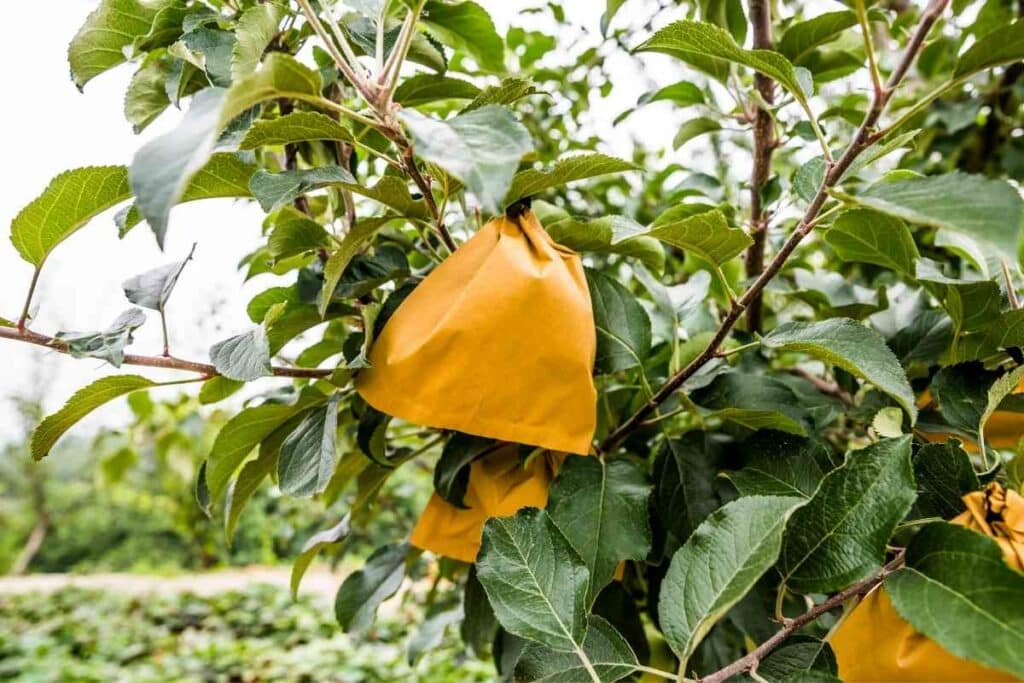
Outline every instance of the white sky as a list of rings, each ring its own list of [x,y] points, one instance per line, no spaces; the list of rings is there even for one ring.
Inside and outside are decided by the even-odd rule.
[[[213,199],[174,209],[164,254],[159,250],[147,225],[141,225],[120,241],[108,211],[60,245],[46,262],[35,301],[40,305],[32,327],[50,335],[60,329],[101,330],[128,306],[119,285],[130,276],[185,256],[193,242],[199,242],[195,258],[183,275],[168,308],[172,352],[180,357],[206,361],[208,346],[249,326],[244,307],[252,295],[276,283],[272,276],[261,276],[245,284],[235,264],[258,243],[262,213],[256,205]],[[5,91],[13,94],[0,109],[0,124],[5,132],[3,189],[0,193],[0,223],[6,236],[12,218],[44,189],[52,177],[64,170],[88,165],[127,164],[143,142],[173,127],[181,114],[171,110],[140,136],[134,136],[122,113],[123,94],[134,67],[124,65],[91,81],[82,95],[70,81],[65,52],[67,44],[98,0],[61,0],[58,11],[53,3],[16,3],[4,9],[8,26],[45,26],[41,31],[8,30],[0,44]],[[41,348],[0,340],[0,442],[21,436],[8,396],[41,396],[48,411],[56,410],[75,389],[116,370],[95,360],[78,360]],[[613,102],[592,109],[602,120],[594,122],[602,138],[613,142],[605,151],[629,156],[633,134],[653,144],[668,144],[675,130],[663,103],[646,109],[612,132],[611,119],[655,84],[647,74],[636,71],[634,57],[616,53],[608,65],[624,75],[616,80]],[[32,271],[6,238],[0,241],[0,317],[17,318]],[[535,15],[518,15],[520,9],[541,4],[535,0],[483,0],[503,34],[509,25],[530,25],[539,21]],[[564,1],[568,16],[596,36],[603,3],[591,0]],[[132,352],[157,354],[161,345],[157,314],[149,311],[150,321],[137,333]],[[115,403],[96,412],[81,431],[102,423],[118,423],[125,418],[125,408]],[[680,78],[680,70],[664,59],[659,80],[662,86]],[[159,380],[183,375],[127,366],[121,372],[138,372]]]

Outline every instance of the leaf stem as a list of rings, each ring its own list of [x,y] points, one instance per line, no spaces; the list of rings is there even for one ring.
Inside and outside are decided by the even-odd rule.
[[[577,646],[575,651],[583,666],[593,683],[602,683],[602,680],[595,669],[584,650],[579,646]]]
[[[641,672],[646,673],[673,681],[677,681],[677,676],[673,673],[650,667],[643,665],[638,664],[634,665],[636,670]]]
[[[864,0],[855,0],[855,9],[858,21],[860,25],[874,91],[879,94],[883,88],[880,73],[878,67],[869,21]]]
[[[21,333],[25,332],[28,317],[31,304],[38,282],[43,264],[38,264],[33,273],[23,307],[17,323],[17,330]]]
[[[308,22],[323,43],[328,52],[341,72],[366,101],[372,105],[375,101],[375,95],[369,83],[355,71],[328,33],[316,12],[308,0],[297,0]],[[342,45],[347,47],[347,41]]]
[[[598,452],[606,452],[617,447],[633,431],[662,403],[674,394],[684,382],[717,356],[717,352],[749,305],[760,295],[767,285],[781,270],[797,247],[816,225],[819,214],[829,195],[829,190],[839,182],[856,159],[872,142],[873,132],[893,93],[920,52],[926,37],[948,4],[950,0],[931,0],[923,13],[920,22],[903,55],[882,91],[875,94],[869,109],[842,156],[828,168],[822,183],[795,230],[765,269],[733,305],[705,349],[685,367],[668,379],[657,392],[616,429],[609,434],[598,448]]]

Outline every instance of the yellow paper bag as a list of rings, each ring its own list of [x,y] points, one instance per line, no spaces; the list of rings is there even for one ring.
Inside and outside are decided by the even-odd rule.
[[[596,425],[596,391],[591,378],[597,343],[590,298],[580,257],[576,253],[553,242],[529,210],[515,218],[503,216],[492,220],[429,275],[398,308],[373,345],[369,358],[371,367],[361,372],[355,385],[365,400],[378,410],[410,422],[570,453],[588,454]]]
[[[411,544],[421,549],[469,563],[474,562],[480,549],[483,527],[488,518],[514,515],[520,509],[526,507],[544,508],[547,503],[549,487],[561,462],[561,457],[550,453],[534,457],[523,467],[517,444],[508,444],[472,463],[464,501],[468,509],[461,509],[446,501],[435,493],[424,510],[410,538]]]
[[[955,656],[916,630],[899,616],[885,590],[879,586],[868,594],[842,622],[830,638],[838,663],[840,679],[851,683],[873,681],[963,682],[991,682],[1018,681],[1013,676]],[[968,509],[952,521],[991,536],[999,543],[1007,563],[1017,569],[1024,570],[1024,498],[1016,492],[1003,489],[998,483],[993,483],[984,491],[973,492],[963,497]]]

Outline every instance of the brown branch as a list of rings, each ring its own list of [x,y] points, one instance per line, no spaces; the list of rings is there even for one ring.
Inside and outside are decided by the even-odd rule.
[[[757,106],[753,130],[754,138],[753,165],[750,189],[751,219],[751,237],[753,242],[746,253],[745,264],[747,278],[755,278],[763,272],[768,222],[768,215],[762,202],[761,194],[770,174],[772,154],[777,144],[774,132],[774,122],[771,112],[762,106]],[[753,46],[759,49],[772,49],[771,10],[768,0],[749,0],[749,13],[754,35]],[[760,332],[763,324],[762,307],[762,297],[759,292],[751,302],[746,311],[747,327],[750,332]],[[774,102],[774,81],[758,72],[755,76],[755,86],[765,104],[770,105]]]
[[[210,377],[221,375],[213,365],[173,357],[126,354],[122,364],[188,371]],[[0,339],[8,339],[37,345],[65,354],[70,354],[67,344],[54,338],[26,329],[20,332],[17,328],[0,327]],[[330,376],[333,371],[328,369],[298,368],[274,366],[271,370],[273,376],[296,378],[322,378]]]
[[[837,608],[851,598],[864,595],[881,583],[887,575],[895,571],[902,562],[903,558],[902,554],[885,566],[877,573],[871,577],[853,585],[836,594],[797,617],[787,621],[783,628],[774,634],[750,653],[719,670],[705,677],[697,679],[694,683],[721,683],[736,675],[750,670],[758,664],[770,653],[802,627],[812,622],[825,613]]]
[[[444,222],[444,218],[433,196],[429,181],[420,173],[415,161],[413,145],[403,138],[404,148],[403,163],[406,170],[422,194],[434,220],[436,231],[450,253],[454,253],[457,247]]]
[[[918,54],[927,35],[948,4],[950,0],[931,0],[900,61],[894,69],[884,89],[875,93],[870,109],[841,157],[828,168],[822,184],[793,233],[753,284],[732,305],[709,344],[694,360],[666,381],[658,391],[605,439],[599,446],[599,452],[607,452],[615,448],[688,379],[716,356],[717,351],[744,312],[782,268],[794,250],[815,227],[822,207],[828,197],[828,191],[839,182],[855,160],[875,139],[875,127],[891,97],[895,87],[900,83]]]

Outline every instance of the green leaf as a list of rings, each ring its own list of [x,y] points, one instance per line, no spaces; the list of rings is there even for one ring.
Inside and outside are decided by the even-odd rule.
[[[675,554],[660,589],[658,610],[660,626],[668,644],[685,665],[708,632],[755,584],[777,560],[787,522],[795,510],[806,501],[801,498],[762,496],[747,496],[727,504],[710,515]]]
[[[547,511],[587,566],[590,576],[589,600],[591,604],[601,590],[612,580],[616,567],[621,560],[644,560],[651,548],[651,533],[648,518],[648,502],[651,491],[643,470],[632,462],[622,459],[605,461],[596,457],[568,456],[550,489]]]
[[[141,132],[171,105],[166,86],[172,71],[174,60],[165,55],[160,57],[147,59],[132,77],[125,95],[124,110],[126,119],[131,123],[136,134]]]
[[[497,32],[489,14],[481,5],[468,0],[461,2],[449,3],[438,0],[429,0],[424,7],[421,20],[426,27],[443,42],[454,48],[465,52],[474,58],[484,71],[501,72],[505,71],[504,56],[504,42]]]
[[[132,188],[140,211],[152,228],[161,247],[166,231],[171,207],[179,201],[193,176],[205,166],[216,146],[219,136],[232,120],[262,101],[284,97],[307,99],[319,97],[322,85],[319,73],[303,65],[290,56],[280,53],[271,53],[260,70],[238,81],[228,90],[213,88],[199,92],[193,98],[191,108],[177,128],[147,143],[136,154],[129,173]]]
[[[961,448],[960,442],[954,439],[950,439],[943,443],[932,443],[924,445],[913,456],[914,477],[917,484],[917,497],[914,510],[919,518],[935,517],[950,519],[966,509],[961,497],[981,486],[968,454]]]
[[[278,26],[288,13],[286,8],[273,2],[265,2],[249,8],[242,13],[237,22],[235,29],[237,40],[233,48],[231,62],[231,78],[238,81],[256,70],[267,48],[271,43],[278,31]]]
[[[131,308],[123,313],[103,332],[58,332],[54,337],[65,344],[69,353],[76,358],[97,358],[105,360],[115,367],[120,367],[124,359],[124,348],[132,342],[132,332],[146,322],[146,315],[138,308]]]
[[[596,270],[587,269],[586,273],[597,333],[597,351],[594,370],[599,373],[610,373],[628,369],[642,364],[651,347],[651,324],[647,313],[634,296],[622,285],[612,278]]]
[[[272,375],[269,342],[265,326],[259,325],[246,332],[214,344],[210,349],[210,358],[218,373],[230,379],[240,381],[249,381]]]
[[[204,71],[212,85],[225,88],[230,87],[232,83],[232,59],[237,43],[236,35],[232,32],[211,27],[201,26],[185,34],[180,42],[170,48],[170,52],[176,56],[185,56]]]
[[[157,0],[153,2],[142,2],[138,0],[102,0],[97,9],[90,14],[71,42],[67,53],[74,82],[80,90],[93,78],[128,60],[127,54],[136,41],[149,37],[152,30],[161,25],[157,20],[163,10],[174,9],[183,4],[180,0]],[[147,47],[151,49],[168,43],[153,36]],[[180,14],[177,24],[180,30]]]
[[[986,396],[987,402],[978,424],[979,443],[984,444],[984,427],[1003,401],[1009,396],[1014,393],[1017,388],[1024,380],[1024,364],[1004,374],[995,381],[989,389]]]
[[[331,253],[324,266],[324,284],[321,290],[318,306],[318,312],[322,318],[325,314],[335,291],[348,266],[364,244],[370,240],[376,233],[389,219],[368,218],[360,220],[348,231],[335,251]]]
[[[345,126],[329,116],[317,112],[297,111],[275,119],[260,119],[249,129],[239,146],[240,150],[253,150],[261,147],[283,145],[315,140],[353,141],[352,132]]]
[[[136,305],[153,310],[162,311],[174,289],[181,274],[192,257],[191,253],[186,259],[159,267],[128,279],[121,285],[127,299]]]
[[[264,211],[269,212],[288,204],[298,197],[307,193],[333,184],[342,183],[355,184],[355,179],[349,171],[339,166],[325,166],[309,169],[293,170],[276,173],[271,173],[261,169],[251,176],[250,190],[259,202]]]
[[[954,360],[958,362],[983,359],[1005,349],[1015,347],[1024,347],[1024,309],[1011,310],[989,319],[988,323],[980,326],[974,334],[965,335],[958,343]]]
[[[789,386],[775,377],[737,372],[727,372],[717,377],[706,387],[692,393],[692,400],[701,406],[713,410],[705,417],[728,420],[753,430],[771,429],[801,436],[806,435],[810,417],[802,405],[799,395]]]
[[[981,330],[990,325],[1000,314],[1000,300],[999,287],[995,281],[988,279],[960,279],[948,277],[942,272],[939,264],[927,258],[919,258],[917,264],[915,276],[931,294],[938,299],[951,318],[956,332]]]
[[[835,365],[868,382],[897,401],[906,411],[913,422],[916,418],[915,395],[898,360],[878,333],[852,320],[841,317],[813,323],[790,322],[779,326],[763,338],[764,347],[782,352],[805,353],[825,362]]]
[[[337,458],[336,447],[336,435],[338,423],[337,394],[328,401],[326,406],[313,409],[284,441],[281,446],[278,467],[279,485],[283,493],[300,497],[309,497],[323,492],[333,474]]]
[[[265,448],[262,443],[257,458],[247,461],[241,468],[237,477],[228,490],[225,501],[225,538],[230,545],[237,525],[243,510],[258,488],[274,469],[278,456],[278,448]]]
[[[469,481],[471,463],[484,454],[494,449],[496,442],[492,439],[454,432],[448,440],[434,469],[433,480],[434,490],[442,499],[459,508],[466,509],[464,498]]]
[[[341,585],[337,593],[335,603],[335,612],[338,622],[347,633],[361,633],[366,631],[372,624],[376,616],[376,612],[381,603],[396,593],[405,576],[405,566],[410,547],[407,543],[385,545],[379,548],[367,559],[363,568],[349,575]]]
[[[743,449],[751,457],[742,469],[725,473],[741,495],[782,496],[810,498],[831,466],[827,450],[823,443],[815,439],[798,437],[778,432],[765,431],[754,435],[743,443]]]
[[[831,228],[824,233],[825,241],[835,250],[838,257],[844,261],[875,264],[913,278],[915,272],[915,264],[919,253],[909,230],[903,221],[874,211],[860,209],[845,212],[839,216]]]
[[[969,362],[941,368],[932,379],[930,389],[938,405],[944,420],[951,426],[976,439],[979,437],[979,425],[984,423],[990,390],[1000,376],[999,372],[986,370],[980,362]]]
[[[55,177],[41,195],[22,209],[11,223],[11,240],[22,258],[38,268],[57,245],[86,224],[94,216],[128,199],[131,193],[128,183],[127,169],[122,166],[80,168],[67,171]]]
[[[839,590],[874,573],[881,568],[886,546],[896,526],[909,510],[915,498],[915,487],[910,459],[910,436],[882,440],[862,450],[850,452],[844,465],[826,475],[815,494],[807,504],[794,513],[785,535],[779,565],[784,583],[793,590],[803,593],[827,593]]]
[[[610,174],[615,174],[638,169],[634,164],[614,157],[597,153],[590,153],[561,158],[546,171],[528,169],[515,174],[510,188],[505,198],[505,205],[511,204],[522,198],[535,196],[548,189],[565,185],[575,181]]]
[[[826,165],[824,158],[819,156],[813,158],[802,165],[793,176],[792,186],[795,193],[806,202],[812,202],[820,189],[824,180]]]
[[[682,123],[673,139],[672,146],[674,150],[678,150],[688,142],[702,135],[722,130],[722,126],[717,120],[707,117],[697,117],[686,120]]]
[[[738,46],[728,31],[708,23],[695,21],[679,21],[662,28],[637,48],[635,52],[653,51],[670,55],[690,63],[697,59],[725,60],[747,66],[775,80],[793,95],[805,110],[809,110],[804,90],[800,83],[795,69],[788,59],[779,53],[768,50],[746,50]]]
[[[718,210],[704,212],[677,220],[667,218],[663,221],[656,220],[647,231],[647,235],[685,251],[691,251],[715,266],[719,267],[739,254],[752,243],[751,238],[742,230],[730,227],[724,215]]]
[[[966,249],[979,268],[985,269],[985,260],[992,257],[1016,263],[1022,213],[1024,204],[1017,190],[1004,180],[953,172],[944,175],[876,183],[854,196],[843,195],[844,199],[915,224],[939,228],[946,244],[953,242]]]
[[[853,11],[842,10],[822,14],[805,21],[795,23],[788,27],[777,44],[777,51],[796,64],[800,59],[819,46],[837,39],[845,30],[858,24],[857,16]]]
[[[278,261],[319,249],[328,247],[331,241],[327,231],[317,222],[290,206],[284,206],[272,219],[272,230],[267,240],[267,252],[274,261]]]
[[[201,404],[206,405],[216,403],[234,394],[245,385],[245,382],[234,380],[221,376],[215,376],[203,383],[199,393],[199,400]]]
[[[631,219],[624,216],[608,216],[588,220],[573,218],[567,213],[548,204],[545,208],[543,202],[534,202],[534,210],[541,219],[544,227],[555,242],[578,252],[603,253],[613,253],[637,259],[652,271],[659,273],[663,270],[665,262],[665,250],[657,240],[642,235],[644,228]]]
[[[793,271],[795,289],[791,294],[826,314],[821,317],[841,316],[860,319],[886,308],[888,304],[884,289],[873,289],[861,286],[838,273],[825,270],[812,271],[797,267]]]
[[[588,625],[582,648],[601,683],[613,683],[634,672],[638,663],[636,656],[628,643],[612,625],[600,616],[590,615],[587,620]],[[528,643],[520,656],[515,669],[515,681],[551,683],[594,683],[577,654],[556,651],[534,643]]]
[[[703,91],[694,83],[687,81],[681,81],[644,94],[638,99],[637,106],[660,101],[669,101],[681,107],[705,103],[705,96]]]
[[[507,105],[512,104],[525,97],[540,93],[529,78],[520,76],[515,76],[502,79],[498,85],[487,86],[460,112],[464,114],[488,105]]]
[[[616,14],[625,2],[625,0],[606,0],[606,8],[600,19],[600,25],[602,36],[607,36],[609,27]]]
[[[348,537],[351,531],[350,517],[346,515],[335,526],[318,532],[309,538],[304,545],[300,553],[295,559],[290,576],[290,588],[293,599],[297,599],[301,581],[307,569],[320,552],[328,549],[340,547]]]
[[[514,174],[522,156],[534,148],[529,132],[507,109],[496,105],[489,105],[444,121],[428,118],[413,111],[402,112],[401,117],[411,133],[419,156],[440,166],[464,183],[486,210],[497,214],[501,209],[501,200],[507,194]]]
[[[924,527],[911,541],[906,553],[906,567],[886,577],[885,586],[898,613],[918,631],[935,641],[950,653],[1024,678],[1024,621],[1024,576],[1007,566],[998,545],[990,538],[972,530],[946,523],[936,523]]]
[[[758,665],[757,673],[767,681],[793,683],[793,677],[803,674],[826,674],[834,677],[837,672],[837,663],[833,652],[828,642],[804,635],[797,635],[788,639],[780,647],[773,651]],[[819,679],[810,679],[809,683]]]
[[[1024,59],[1024,20],[1018,20],[1010,24],[996,29],[981,37],[965,52],[959,57],[953,74],[955,78],[962,78],[995,66]]]
[[[586,616],[589,578],[585,564],[551,518],[542,509],[524,508],[514,516],[490,518],[484,528],[482,546],[476,565],[479,577],[497,618],[506,631],[556,650],[569,652],[580,651],[587,628]]]
[[[315,392],[302,394],[295,404],[267,404],[245,409],[234,416],[221,428],[208,455],[207,482],[213,500],[219,499],[224,493],[233,474],[253,449],[291,418],[309,408],[326,401],[326,397]]]
[[[179,204],[206,199],[221,198],[247,198],[252,196],[249,187],[249,181],[257,167],[232,154],[220,153],[213,155],[204,167],[190,180],[187,188],[178,201]],[[136,205],[131,205],[127,210],[119,212],[115,220],[119,228],[119,237],[123,237],[134,227],[144,220]]]
[[[117,375],[99,379],[79,390],[67,401],[61,409],[45,418],[32,433],[30,447],[33,458],[39,460],[48,455],[53,446],[64,433],[91,412],[112,400],[121,396],[160,385],[144,377],[136,375]]]
[[[480,88],[465,80],[432,74],[418,74],[404,80],[395,90],[393,96],[394,101],[406,107],[415,107],[440,101],[453,99],[472,100],[480,94]]]
[[[666,439],[655,461],[653,471],[654,489],[654,506],[658,522],[658,529],[664,536],[663,557],[670,558],[692,533],[720,504],[714,486],[717,473],[717,459],[712,445],[707,442],[702,432],[691,432],[678,439]]]

